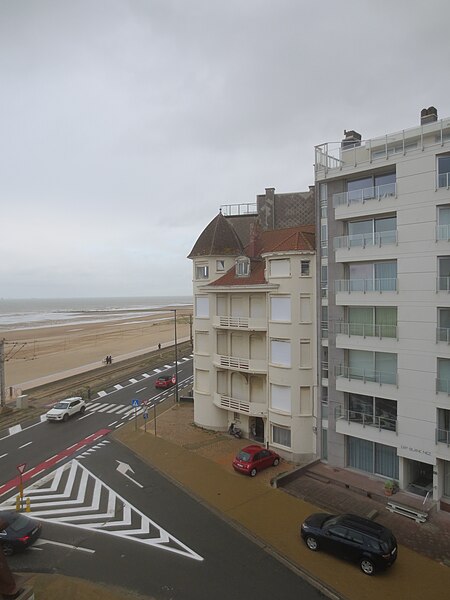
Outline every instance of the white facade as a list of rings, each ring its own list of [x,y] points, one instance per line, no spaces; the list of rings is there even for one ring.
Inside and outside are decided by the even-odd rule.
[[[247,283],[244,275],[238,285],[210,285],[230,269],[240,268],[235,265],[245,257],[193,256],[194,318],[194,418],[197,425],[215,430],[225,431],[231,422],[237,424],[248,437],[275,449],[288,460],[305,461],[315,455],[316,447],[314,408],[316,389],[316,343],[315,252],[290,251],[286,252],[267,252],[261,256],[265,269],[263,282],[251,283],[251,271]]]
[[[321,229],[322,296],[319,309],[328,323],[321,328],[323,335],[320,357],[322,376],[322,457],[337,466],[353,468],[398,481],[401,489],[443,501],[450,499],[450,297],[450,118],[363,142],[349,137],[340,144],[316,146],[316,180]]]

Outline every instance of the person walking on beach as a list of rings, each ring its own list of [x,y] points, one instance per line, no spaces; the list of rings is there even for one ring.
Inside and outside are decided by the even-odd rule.
[[[158,343],[158,350],[162,349],[161,348],[161,343]]]

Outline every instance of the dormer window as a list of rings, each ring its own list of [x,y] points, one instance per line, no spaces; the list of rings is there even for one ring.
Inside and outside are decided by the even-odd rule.
[[[236,275],[239,277],[245,277],[249,276],[250,272],[250,262],[249,258],[245,257],[239,257],[236,261]]]

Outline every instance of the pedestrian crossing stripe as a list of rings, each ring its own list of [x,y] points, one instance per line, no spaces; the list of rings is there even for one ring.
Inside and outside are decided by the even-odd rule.
[[[100,533],[117,537],[176,554],[199,561],[203,561],[202,557],[168,532],[126,500],[98,478],[75,458],[26,488],[23,495],[30,499],[30,516],[41,520]],[[0,506],[5,509],[15,510],[15,500],[14,496]]]

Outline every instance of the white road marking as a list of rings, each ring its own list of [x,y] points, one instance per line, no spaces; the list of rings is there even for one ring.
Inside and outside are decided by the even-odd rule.
[[[20,424],[17,425],[15,425],[9,428],[9,434],[12,435],[13,435],[23,430]]]
[[[35,542],[33,546],[37,546],[47,544],[51,544],[66,548],[73,549],[89,553],[95,553],[95,550],[78,546],[71,545],[59,542],[57,542],[40,538],[40,539]]]
[[[130,378],[132,379],[129,379],[129,382],[133,384],[137,383],[139,381],[134,378]]]
[[[168,369],[172,368],[172,365],[164,365],[164,367]]]
[[[147,389],[145,386],[144,388],[142,388],[138,390],[135,391],[135,393],[138,393]]]
[[[108,414],[116,412],[123,407],[121,406],[123,405],[113,405],[115,406],[110,406],[110,409],[106,411]]]
[[[153,371],[156,373],[159,373],[163,371],[160,369],[155,368]]]
[[[115,421],[111,423],[107,426],[110,427],[111,427],[117,423],[119,421]]]
[[[124,388],[123,387],[121,384],[117,384],[113,386],[116,390],[120,390]]]
[[[107,392],[105,391],[100,391],[96,394],[100,397],[106,396],[107,394]]]
[[[1,454],[0,459],[7,456],[9,454],[7,453],[6,453],[2,455]]]
[[[19,445],[19,449],[21,449],[33,443],[31,440],[30,442],[28,442],[20,446]]]
[[[145,378],[149,378],[151,376],[149,374],[145,373],[144,373],[141,375]]]
[[[124,425],[124,423],[120,423],[114,428],[119,428],[120,426]]]

